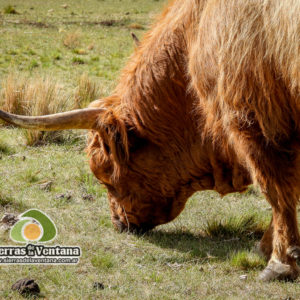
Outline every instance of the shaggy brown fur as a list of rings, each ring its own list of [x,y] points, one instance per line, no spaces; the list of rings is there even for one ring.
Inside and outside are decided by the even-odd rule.
[[[268,265],[261,275],[261,279],[296,278],[300,273],[295,259],[300,258],[300,240],[297,223],[297,205],[300,193],[300,2],[296,0],[177,0],[169,5],[158,22],[139,45],[124,70],[113,96],[92,102],[91,108],[43,117],[31,117],[17,116],[0,111],[0,118],[22,127],[50,130],[72,128],[86,128],[91,129],[87,151],[90,158],[90,166],[96,177],[107,186],[113,223],[118,229],[144,231],[172,220],[180,214],[187,200],[197,190],[214,189],[223,195],[235,191],[244,191],[251,182],[258,183],[272,207],[272,220],[260,243],[260,248],[269,260]]]
[[[273,222],[271,226],[273,235],[273,249],[271,262],[279,262],[287,264],[291,267],[288,273],[295,278],[299,272],[294,259],[289,253],[293,247],[300,245],[296,214],[296,207],[300,193],[300,89],[300,34],[299,1],[208,1],[198,26],[198,33],[193,43],[205,48],[205,52],[192,48],[189,65],[192,82],[198,93],[201,107],[208,117],[205,126],[206,132],[210,132],[215,140],[223,131],[226,135],[228,144],[233,145],[235,152],[250,172],[254,180],[258,182],[273,208]],[[206,71],[209,64],[209,72]]]
[[[99,127],[91,133],[88,149],[91,168],[98,179],[108,186],[113,223],[121,230],[135,228],[146,230],[175,218],[182,210],[188,197],[197,190],[214,189],[223,194],[235,191],[243,191],[252,180],[260,185],[273,209],[273,220],[261,243],[261,249],[270,259],[268,267],[262,274],[262,279],[268,280],[280,277],[297,278],[299,271],[295,260],[300,254],[300,244],[296,216],[296,206],[300,192],[300,57],[299,53],[300,45],[300,2],[296,0],[277,1],[265,0],[178,0],[171,3],[138,47],[123,71],[120,82],[113,96],[101,101],[95,101],[91,106],[104,108],[108,112],[99,121]]]

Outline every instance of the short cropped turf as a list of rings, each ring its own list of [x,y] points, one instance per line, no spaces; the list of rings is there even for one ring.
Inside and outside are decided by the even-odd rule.
[[[20,278],[34,278],[41,288],[41,297],[47,299],[300,299],[300,281],[263,283],[257,280],[258,275],[267,262],[256,254],[255,247],[272,216],[270,207],[257,188],[252,186],[243,194],[231,194],[223,197],[212,191],[198,192],[190,198],[183,213],[173,222],[161,226],[142,236],[116,232],[110,220],[109,207],[105,188],[98,183],[89,169],[87,156],[84,151],[86,140],[86,132],[67,131],[61,139],[48,139],[33,146],[28,146],[28,137],[23,130],[0,125],[0,219],[5,212],[19,214],[30,208],[37,208],[48,214],[56,224],[58,235],[55,241],[49,244],[78,245],[82,250],[82,256],[77,266],[0,266],[0,299],[24,299],[16,292],[11,290],[11,286]],[[116,84],[119,73],[135,46],[130,32],[142,37],[166,2],[162,0],[65,0],[22,0],[0,1],[0,91],[4,86],[8,77],[21,78],[47,77],[56,82],[66,95],[82,95],[76,91],[84,74],[97,84],[97,96],[107,96]],[[13,245],[8,231],[0,230],[1,245]],[[95,282],[104,288],[94,289]]]

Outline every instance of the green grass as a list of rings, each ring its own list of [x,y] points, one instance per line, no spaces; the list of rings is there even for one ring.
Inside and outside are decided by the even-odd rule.
[[[110,253],[107,253],[102,250],[99,250],[91,259],[91,263],[93,267],[100,269],[109,269],[114,267],[115,265],[115,260],[114,256]]]
[[[24,299],[15,292],[11,291],[11,285],[20,278],[33,277],[40,286],[42,295],[47,299],[273,299],[300,298],[299,279],[295,283],[277,282],[268,284],[257,281],[258,273],[266,262],[257,256],[253,250],[271,216],[269,205],[257,190],[251,187],[246,193],[229,195],[222,198],[216,193],[211,191],[196,193],[190,198],[184,211],[177,219],[142,236],[116,233],[110,220],[109,206],[105,188],[98,183],[89,169],[84,148],[86,139],[85,132],[66,131],[62,140],[45,141],[41,146],[28,147],[22,130],[0,126],[0,218],[6,211],[19,214],[30,208],[37,208],[48,214],[56,224],[58,235],[53,244],[70,245],[79,245],[83,252],[78,266],[0,266],[0,299]],[[72,91],[79,87],[82,74],[91,78],[91,83],[85,82],[77,92],[77,100],[80,106],[84,106],[100,92],[93,89],[93,81],[101,85],[101,96],[108,95],[116,84],[120,70],[135,46],[130,34],[132,30],[140,39],[149,27],[154,17],[167,1],[141,0],[118,0],[62,1],[16,0],[10,3],[0,0],[0,7],[2,11],[10,4],[19,14],[3,14],[0,45],[0,84],[8,74],[36,77],[49,76],[57,81],[64,91]],[[67,35],[78,31],[78,44],[74,47],[65,47],[64,42]],[[1,245],[12,245],[7,231],[0,231]],[[104,283],[104,290],[93,288],[94,282]],[[52,181],[51,189],[42,189],[41,184]],[[74,63],[73,58],[83,59],[84,63]],[[239,279],[242,274],[247,274],[247,281]]]
[[[257,254],[255,254],[249,251],[239,251],[241,252],[234,253],[231,258],[231,265],[232,265],[243,270],[260,269],[264,268],[266,266],[266,262]]]
[[[60,80],[71,88],[76,84],[76,78],[85,73],[92,77],[96,77],[102,81],[108,95],[120,69],[124,64],[134,48],[134,44],[130,34],[133,30],[140,38],[149,27],[155,14],[159,12],[165,1],[126,0],[100,1],[94,0],[84,3],[80,1],[64,2],[70,6],[66,9],[61,7],[62,3],[56,0],[44,1],[42,6],[39,0],[14,0],[11,6],[19,14],[4,14],[2,18],[5,25],[1,33],[0,50],[0,74],[7,74],[12,70],[16,70],[31,74],[55,74],[55,78]],[[74,39],[74,33],[78,33],[70,47],[64,45],[65,37],[71,34]],[[82,53],[84,58],[75,56],[73,51]],[[0,4],[4,10],[7,2],[2,0]],[[99,57],[99,60],[94,60],[93,57]],[[132,26],[136,24],[141,26]]]
[[[248,216],[230,217],[226,219],[220,220],[215,219],[207,221],[206,226],[204,230],[206,235],[211,237],[224,238],[236,237],[241,238],[247,238],[250,236],[255,236],[261,238],[267,226],[257,221],[253,215],[252,216]]]
[[[74,65],[81,64],[85,64],[86,63],[85,60],[80,57],[76,57],[78,56],[72,58],[72,62]]]
[[[0,155],[3,154],[7,155],[11,155],[15,153],[14,152],[10,146],[8,144],[4,143],[3,144],[0,140]]]
[[[17,14],[17,13],[16,9],[12,6],[10,5],[6,5],[8,6],[5,6],[3,10],[4,14]]]

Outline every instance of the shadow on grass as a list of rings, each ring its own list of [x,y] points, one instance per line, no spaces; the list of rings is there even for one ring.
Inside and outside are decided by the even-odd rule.
[[[15,153],[15,151],[9,146],[1,141],[0,142],[0,156],[1,154],[6,155],[11,155]]]
[[[229,257],[232,252],[236,252],[244,250],[251,250],[259,239],[249,238],[240,239],[236,237],[229,239],[212,238],[204,236],[197,236],[192,233],[188,232],[168,232],[154,231],[149,233],[144,236],[144,239],[162,248],[174,249],[181,252],[185,253],[189,253],[191,257],[207,259],[211,259],[214,258],[218,260],[225,260]]]
[[[253,217],[246,217],[239,220],[234,219],[230,219],[226,222],[222,221],[216,221],[208,222],[202,232],[204,233],[198,235],[185,230],[169,231],[155,230],[144,235],[143,238],[148,241],[162,248],[170,249],[174,249],[183,253],[188,253],[191,257],[207,259],[226,260],[234,252],[250,250],[254,247],[256,242],[262,237],[265,227],[260,223],[255,223]]]

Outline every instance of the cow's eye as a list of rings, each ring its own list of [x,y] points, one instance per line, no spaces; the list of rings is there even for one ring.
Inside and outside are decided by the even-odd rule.
[[[109,154],[111,153],[110,147],[107,145],[109,144],[107,144],[104,142],[103,141],[103,146],[106,153]]]

